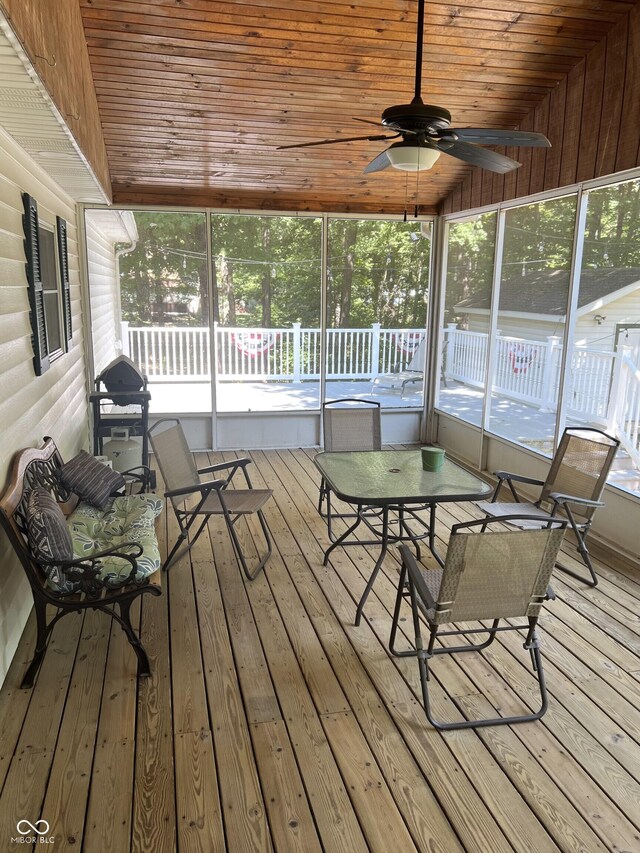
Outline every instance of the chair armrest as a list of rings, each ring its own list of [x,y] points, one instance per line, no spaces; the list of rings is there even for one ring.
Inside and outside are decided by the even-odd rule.
[[[221,490],[226,484],[226,480],[212,480],[206,482],[178,488],[166,491],[163,496],[170,498],[173,497],[184,496],[199,492],[203,495],[213,490]]]
[[[548,498],[558,504],[573,503],[595,508],[605,506],[605,503],[601,501],[596,501],[560,493],[549,493]]]
[[[403,563],[407,570],[410,579],[427,610],[435,610],[436,604],[428,588],[423,579],[417,562],[413,554],[406,545],[402,544],[400,548]]]
[[[38,557],[37,561],[42,567],[55,566],[60,568],[68,580],[79,585],[79,590],[91,597],[99,596],[103,590],[113,590],[127,585],[134,582],[137,571],[137,558],[142,555],[143,549],[138,542],[126,542],[112,548],[98,552],[79,560],[50,560]],[[98,577],[101,571],[100,559],[108,556],[117,557],[129,562],[131,569],[128,575],[117,583],[109,583],[109,575],[102,579]],[[69,593],[56,593],[53,589],[50,594],[63,596]],[[124,549],[128,549],[132,551],[128,554]]]
[[[120,473],[125,477],[128,476],[138,479],[151,474],[151,467],[144,465],[139,465]],[[139,471],[144,472],[140,474],[135,473]]]
[[[514,486],[514,482],[540,486],[544,486],[544,481],[505,471],[497,471],[493,473],[498,479],[495,489],[491,498],[491,502],[496,502],[498,497],[505,482],[506,482],[513,497],[516,502],[520,502],[520,498]]]
[[[199,474],[210,473],[215,471],[224,470],[233,467],[245,467],[251,463],[251,459],[245,457],[226,462],[219,463],[199,469],[197,469]]]
[[[504,481],[502,480],[513,481],[528,484],[542,486],[544,485],[544,481],[509,472],[501,471],[497,471],[493,473],[499,480]]]
[[[133,488],[135,483],[140,483],[140,493],[142,493],[148,488],[153,488],[155,485],[154,473],[150,467],[145,465],[139,465],[125,471],[121,472],[126,481],[125,488],[129,487]]]

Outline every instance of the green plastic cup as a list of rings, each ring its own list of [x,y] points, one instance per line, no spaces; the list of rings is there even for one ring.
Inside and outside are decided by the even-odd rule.
[[[444,449],[432,446],[421,447],[422,466],[423,470],[431,472],[437,472],[441,470],[443,466],[445,457],[445,453]]]

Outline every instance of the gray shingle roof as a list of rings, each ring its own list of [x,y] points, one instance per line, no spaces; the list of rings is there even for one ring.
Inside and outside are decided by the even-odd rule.
[[[566,303],[569,285],[569,270],[546,270],[504,280],[501,285],[500,298],[500,310],[536,314],[550,315],[555,317],[564,316],[566,312]],[[640,288],[640,268],[602,268],[583,270],[581,277],[578,308],[582,307],[601,297],[608,296],[636,282]],[[489,310],[490,304],[490,295],[474,295],[454,305],[456,311],[472,308]]]

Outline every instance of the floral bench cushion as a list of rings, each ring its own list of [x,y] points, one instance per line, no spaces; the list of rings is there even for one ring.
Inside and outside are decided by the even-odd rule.
[[[159,569],[161,562],[155,531],[155,519],[162,512],[163,502],[161,498],[153,494],[138,494],[113,498],[104,511],[82,501],[67,520],[73,544],[74,559],[86,559],[99,552],[129,542],[135,542],[143,548],[143,554],[136,559],[137,567],[136,579],[141,580]],[[131,564],[120,557],[108,556],[101,559],[100,578],[117,586],[131,571]],[[49,585],[58,591],[70,592],[66,583],[63,589],[49,581]]]

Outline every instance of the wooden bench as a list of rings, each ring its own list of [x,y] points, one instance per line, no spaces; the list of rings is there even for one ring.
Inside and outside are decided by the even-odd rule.
[[[79,500],[77,496],[65,490],[56,477],[56,472],[64,463],[52,438],[45,438],[43,448],[30,448],[19,451],[14,458],[9,482],[0,501],[0,522],[19,558],[28,578],[33,595],[37,624],[37,640],[35,653],[22,682],[22,688],[31,687],[45,653],[48,639],[54,626],[65,613],[82,611],[88,608],[104,611],[121,625],[138,658],[138,675],[145,676],[151,674],[148,657],[131,624],[130,613],[131,604],[137,597],[146,594],[161,595],[161,574],[159,569],[137,581],[138,567],[136,560],[144,551],[138,543],[121,541],[117,546],[105,549],[82,558],[60,563],[60,568],[73,584],[74,592],[57,592],[48,581],[43,561],[35,558],[28,541],[26,512],[29,492],[36,487],[44,488],[55,497],[66,517],[78,508]],[[100,577],[105,557],[117,558],[128,562],[120,579],[115,584],[113,577],[105,579]],[[47,621],[47,605],[56,609],[54,615]],[[141,499],[137,494],[128,499]]]

